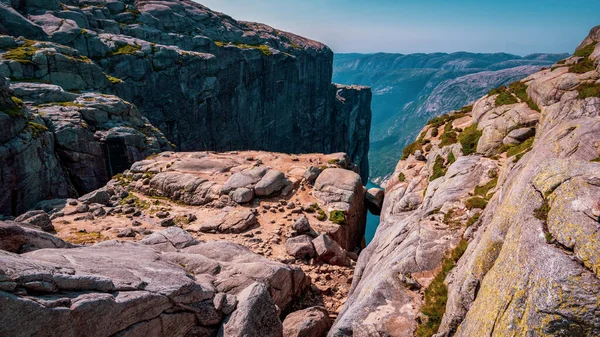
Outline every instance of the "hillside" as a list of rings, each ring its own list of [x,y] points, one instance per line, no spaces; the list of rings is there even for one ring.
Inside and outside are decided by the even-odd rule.
[[[416,137],[417,133],[429,119],[461,107],[473,101],[493,88],[516,81],[527,76],[543,67],[549,67],[555,62],[568,55],[535,54],[524,57],[502,53],[492,54],[479,54],[460,52],[449,54],[444,53],[424,54],[387,54],[381,53],[369,55],[359,54],[336,54],[334,58],[333,79],[338,83],[352,83],[370,86],[373,91],[372,109],[371,148],[369,154],[371,166],[371,180],[380,183],[390,175],[401,150]]]
[[[349,297],[329,334],[330,337],[379,335],[431,337],[514,336],[598,336],[600,332],[600,175],[600,26],[593,29],[573,55],[523,79],[495,89],[477,100],[474,104],[430,120],[413,143],[406,147],[387,185],[380,225],[372,242],[361,254],[358,260]]]

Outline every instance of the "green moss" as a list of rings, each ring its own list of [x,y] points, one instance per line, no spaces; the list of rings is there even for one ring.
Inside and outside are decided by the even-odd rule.
[[[437,156],[433,167],[433,171],[431,176],[429,180],[432,181],[436,179],[445,175],[446,173],[446,169],[444,166],[444,160],[441,156]]]
[[[437,117],[434,118],[429,121],[428,121],[427,125],[429,125],[432,127],[439,127],[447,123],[449,123],[455,120],[463,117],[466,116],[467,112],[469,112],[472,110],[472,106],[466,106],[468,107],[463,107],[460,111],[452,115],[448,114],[445,114],[441,116]]]
[[[508,105],[518,103],[518,101],[516,97],[511,93],[507,91],[504,91],[497,96],[495,101],[495,105],[498,106]]]
[[[429,286],[425,291],[424,297],[425,301],[424,305],[421,307],[421,311],[427,318],[426,322],[419,324],[415,332],[417,337],[432,337],[438,330],[443,316],[445,312],[448,295],[448,290],[444,282],[447,276],[467,249],[469,243],[463,238],[457,246],[449,255],[443,259],[440,272],[435,277]]]
[[[476,153],[477,147],[478,142],[482,135],[482,131],[477,129],[478,125],[474,124],[464,129],[464,131],[459,135],[458,139],[461,144],[463,153],[464,155],[468,155]]]
[[[486,184],[482,186],[477,186],[475,189],[474,194],[481,197],[486,198],[490,190],[497,186],[498,178],[495,178]]]
[[[547,232],[545,234],[545,238],[547,243],[552,243],[554,239],[553,238],[551,233]]]
[[[544,198],[541,206],[538,208],[534,210],[534,216],[538,219],[546,223],[548,218],[548,215],[550,210],[550,206],[546,199],[547,198]]]
[[[323,221],[327,220],[327,216],[325,212],[321,209],[320,208],[317,210],[318,216],[317,214],[317,218],[319,221]]]
[[[333,210],[335,211],[331,211],[329,217],[330,221],[337,224],[345,224],[346,219],[344,211],[338,210]]]
[[[267,45],[252,45],[240,43],[231,43],[219,41],[214,41],[215,45],[219,47],[224,47],[231,44],[241,49],[257,49],[261,51],[265,56],[270,56],[273,54],[270,49]]]
[[[578,98],[580,99],[584,99],[590,97],[600,97],[600,84],[592,83],[581,83],[577,88],[578,94],[579,92]]]
[[[593,162],[600,162],[600,157],[596,158],[591,160]]]
[[[402,172],[401,171],[398,175],[398,180],[401,182],[405,182],[406,180],[405,174]]]
[[[511,147],[507,150],[507,156],[510,157],[524,152],[528,152],[532,147],[534,142],[534,137],[530,137],[530,138],[515,146]]]
[[[39,48],[33,47],[36,41],[26,40],[24,44],[18,47],[8,49],[8,51],[1,55],[2,59],[11,60],[21,63],[31,63],[32,58],[37,50]]]
[[[474,224],[480,219],[482,213],[478,212],[473,215],[473,216],[468,219],[465,225],[466,228],[468,228]]]
[[[125,186],[129,185],[132,181],[133,180],[129,178],[120,173],[112,177],[113,180],[116,180],[117,184],[121,186]]]
[[[596,44],[596,42],[593,42],[574,52],[573,56],[577,57],[581,57],[588,58],[594,52]]]
[[[23,105],[23,101],[17,97],[15,96],[11,96],[11,101],[16,105],[20,107],[24,106]]]
[[[34,138],[38,138],[41,137],[42,133],[47,132],[48,130],[48,128],[44,125],[38,123],[32,122],[28,122],[28,127],[32,132]]]
[[[134,54],[142,48],[137,44],[133,45],[126,44],[121,46],[115,51],[110,52],[107,56],[127,55],[132,55]]]
[[[54,106],[73,107],[84,107],[85,105],[77,103],[70,101],[67,101],[63,102],[55,102],[44,104],[39,105],[43,107],[48,106]]]
[[[450,152],[448,155],[447,159],[448,163],[447,166],[449,166],[453,164],[453,163],[457,161],[456,160],[455,156],[453,152]]]
[[[481,197],[475,196],[465,201],[465,205],[469,210],[474,209],[483,209],[487,206],[487,201]]]
[[[432,128],[431,135],[433,137],[437,137],[439,133],[439,131],[437,127],[433,127],[435,128]]]
[[[14,118],[24,117],[25,115],[21,107],[10,107],[12,108],[4,109],[3,112],[6,113],[9,117]]]
[[[108,79],[111,84],[118,84],[123,82],[120,78],[114,77],[107,74],[105,74],[106,78]]]

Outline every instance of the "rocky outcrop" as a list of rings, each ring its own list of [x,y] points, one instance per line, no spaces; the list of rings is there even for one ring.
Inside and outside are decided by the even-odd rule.
[[[407,148],[387,186],[380,225],[373,241],[359,257],[349,298],[328,336],[448,336],[594,336],[600,333],[599,304],[600,275],[597,267],[600,212],[598,204],[600,113],[600,74],[597,67],[600,54],[596,27],[573,56],[518,82],[492,91],[472,106],[431,120],[416,141]]]
[[[225,242],[200,243],[180,229],[172,228],[160,233],[161,239],[155,236],[139,243],[126,243],[110,241],[88,247],[64,249],[43,249],[21,254],[0,252],[0,295],[3,304],[0,309],[0,333],[7,336],[53,335],[70,336],[137,336],[150,334],[154,336],[247,336],[252,335],[281,336],[283,328],[277,313],[277,307],[284,308],[304,291],[308,284],[302,271],[258,256],[241,246]],[[16,225],[0,224],[1,229]]]
[[[191,1],[125,1],[91,1],[13,2],[13,8],[1,7],[11,15],[0,16],[0,30],[5,27],[5,33],[15,36],[25,36],[42,42],[28,40],[22,45],[1,46],[8,51],[0,62],[0,74],[18,80],[48,81],[69,90],[93,89],[99,92],[114,94],[133,104],[181,150],[215,150],[219,151],[252,149],[294,153],[319,153],[346,152],[359,167],[365,182],[368,175],[367,153],[369,148],[370,108],[371,94],[369,88],[332,85],[331,81],[333,52],[325,45],[257,23],[241,22]],[[50,45],[58,53],[50,54],[43,51]]]

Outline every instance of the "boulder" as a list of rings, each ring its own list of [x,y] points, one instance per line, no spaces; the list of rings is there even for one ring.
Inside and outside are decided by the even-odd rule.
[[[250,169],[235,173],[228,179],[221,189],[221,194],[228,194],[232,191],[239,188],[250,188],[260,181],[266,173],[267,173],[268,169],[263,167],[257,167]]]
[[[255,215],[251,210],[244,209],[231,210],[227,209],[215,217],[206,219],[190,226],[186,229],[193,231],[208,232],[235,233],[240,233],[244,232],[259,223]]]
[[[380,215],[384,199],[385,191],[379,188],[369,188],[366,193],[366,199],[367,207],[370,212],[375,215]]]
[[[511,131],[507,135],[503,140],[502,142],[507,145],[510,144],[519,144],[531,137],[535,136],[536,130],[535,128],[520,128]]]
[[[301,235],[296,237],[288,238],[286,241],[285,247],[288,254],[298,259],[309,259],[315,255],[315,249],[312,242],[312,238],[307,235]]]
[[[101,188],[97,190],[96,190],[84,195],[78,199],[79,201],[84,202],[95,203],[104,205],[108,205],[110,201],[111,194],[109,194],[106,188]]]
[[[322,170],[321,168],[313,166],[309,166],[311,167],[308,167],[303,175],[303,177],[309,184],[313,184],[320,174],[321,174]]]
[[[16,222],[26,223],[42,230],[49,232],[54,231],[54,227],[51,221],[49,215],[45,211],[41,210],[33,210],[35,211],[30,211],[23,214],[16,218],[15,221]]]
[[[283,332],[283,327],[277,313],[277,308],[270,295],[266,286],[260,283],[253,283],[237,295],[239,302],[237,308],[230,316],[226,318],[218,335],[220,337],[245,337],[250,336],[273,337],[281,337]]]
[[[247,203],[253,200],[254,196],[254,190],[242,187],[238,188],[233,191],[229,193],[231,200],[239,204],[242,204]]]
[[[310,232],[311,229],[310,224],[308,219],[305,215],[301,215],[292,225],[292,229],[296,231],[297,233],[301,234],[305,233]]]
[[[283,189],[284,186],[288,184],[288,180],[283,172],[276,170],[269,170],[256,185],[254,189],[257,196],[262,197],[270,196]]]
[[[347,266],[349,262],[344,250],[333,240],[326,234],[323,234],[312,240],[312,243],[316,252],[318,259],[324,262],[334,265]]]
[[[283,322],[283,337],[324,337],[326,336],[331,324],[327,310],[322,307],[311,307],[306,309],[293,312],[288,315]]]
[[[22,253],[39,249],[50,248],[69,248],[74,246],[50,234],[30,228],[28,224],[22,224],[10,221],[0,221],[0,250],[16,253]]]

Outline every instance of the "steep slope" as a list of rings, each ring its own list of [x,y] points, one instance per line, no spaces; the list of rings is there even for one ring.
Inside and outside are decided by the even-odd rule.
[[[372,105],[373,113],[373,123],[371,133],[371,150],[369,154],[371,165],[371,179],[379,183],[388,178],[402,149],[416,137],[418,132],[429,119],[463,106],[477,99],[491,89],[520,79],[537,71],[542,67],[549,67],[555,62],[569,55],[537,54],[522,57],[503,53],[491,54],[459,53],[411,54],[407,55],[382,53],[370,55],[352,54],[335,54],[334,65],[333,79],[339,83],[355,83],[372,87],[374,93]]]
[[[350,295],[328,336],[522,336],[596,336],[600,334],[600,275],[598,267],[600,247],[600,205],[599,201],[600,169],[600,27],[595,27],[573,56],[507,87],[495,89],[469,107],[431,120],[414,143],[407,147],[387,187],[380,225],[373,241],[359,257]]]
[[[66,90],[83,90],[90,86],[102,92],[114,94],[133,104],[181,150],[235,150],[250,149],[297,153],[320,152],[346,152],[361,169],[364,179],[368,174],[367,154],[369,146],[370,108],[370,91],[366,88],[331,85],[333,52],[325,45],[257,23],[241,22],[191,1],[116,1],[97,1],[51,0],[42,2],[32,1],[10,2],[12,7],[0,3],[0,31],[10,35],[50,41],[73,48],[100,68],[109,77],[103,79],[89,73],[81,73],[82,81],[68,81],[60,64],[46,72],[39,72],[37,58],[22,62],[8,62],[8,67],[0,67],[2,75],[18,80],[41,80],[60,85]]]

